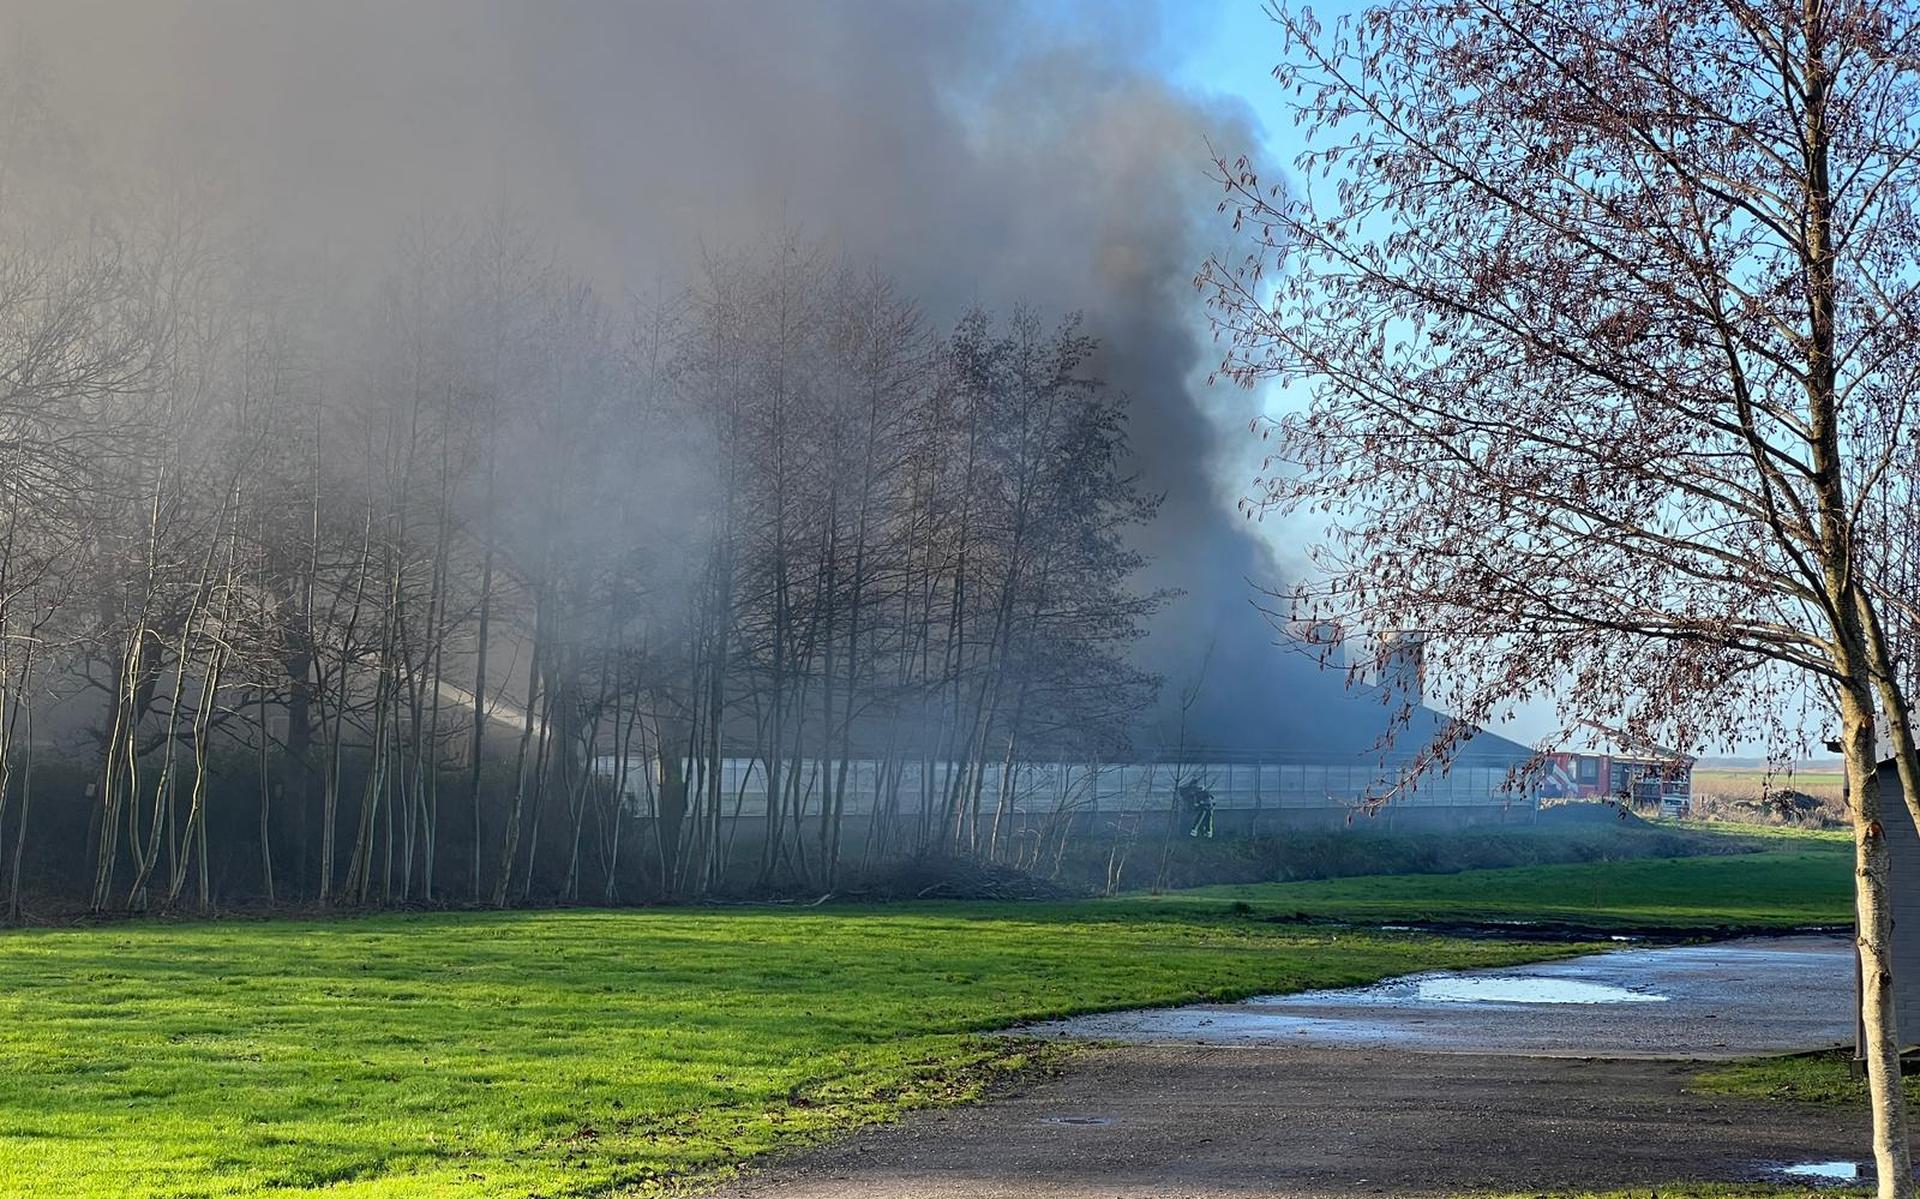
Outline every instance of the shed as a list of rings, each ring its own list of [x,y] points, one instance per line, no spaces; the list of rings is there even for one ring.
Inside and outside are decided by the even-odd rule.
[[[1894,757],[1884,752],[1888,739],[1877,729],[1875,746],[1881,751],[1877,774],[1883,797],[1892,795],[1894,802],[1883,803],[1881,824],[1892,860],[1889,884],[1893,926],[1892,947],[1895,1010],[1901,1025],[1900,1040],[1904,1051],[1920,1044],[1920,833],[1905,803],[1900,801],[1900,786]],[[1864,1054],[1864,1028],[1856,1023],[1856,1055]],[[1856,1010],[1860,977],[1857,949],[1855,957]],[[1826,742],[1829,750],[1840,752],[1838,739]]]

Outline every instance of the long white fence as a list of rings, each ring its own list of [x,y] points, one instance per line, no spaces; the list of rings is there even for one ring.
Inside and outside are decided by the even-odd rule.
[[[1009,810],[1033,816],[1055,812],[1114,813],[1167,810],[1177,785],[1191,778],[1212,794],[1218,812],[1349,808],[1380,794],[1395,776],[1393,768],[1375,761],[1362,763],[1204,762],[1119,764],[1024,763],[1013,767]],[[830,786],[842,792],[841,810],[851,817],[883,810],[906,814],[944,805],[955,767],[947,763],[847,761],[844,787],[839,783],[841,762],[801,761],[797,783],[802,810],[817,810]],[[1429,770],[1392,797],[1395,808],[1536,807],[1538,790],[1507,765],[1462,762],[1445,771]],[[761,759],[730,758],[722,760],[720,786],[723,809],[746,816],[765,815],[767,770]],[[652,763],[633,760],[625,773],[625,790],[635,811],[645,812],[659,779]],[[984,804],[999,806],[1002,770],[994,764],[987,769],[981,788]],[[607,779],[617,775],[618,759],[602,757],[596,767]],[[790,762],[782,766],[782,788],[795,786]],[[698,764],[687,762],[688,777],[698,780]]]

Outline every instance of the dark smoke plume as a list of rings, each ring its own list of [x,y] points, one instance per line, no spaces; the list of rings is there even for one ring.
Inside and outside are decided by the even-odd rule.
[[[1179,93],[1142,67],[1155,34],[1090,10],[1080,32],[995,1],[827,2],[373,0],[116,3],[66,0],[19,9],[0,33],[46,80],[51,105],[98,155],[219,192],[291,252],[326,255],[346,271],[368,268],[399,225],[429,212],[513,209],[557,239],[561,253],[612,291],[648,292],[695,266],[702,252],[792,229],[892,273],[943,322],[974,303],[1086,311],[1088,331],[1103,341],[1097,372],[1132,399],[1132,436],[1141,474],[1166,500],[1144,548],[1155,558],[1151,582],[1184,589],[1140,653],[1177,695],[1213,644],[1212,665],[1193,717],[1201,738],[1239,746],[1315,735],[1300,688],[1325,689],[1302,662],[1274,648],[1248,580],[1277,581],[1276,564],[1231,508],[1257,453],[1244,431],[1251,398],[1203,392],[1213,352],[1190,280],[1218,228],[1206,172],[1209,144],[1251,145],[1250,120],[1240,108]]]

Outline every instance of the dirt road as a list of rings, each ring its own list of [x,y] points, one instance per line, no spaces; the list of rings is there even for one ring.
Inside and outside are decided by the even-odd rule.
[[[1777,1168],[1789,1162],[1854,1158],[1867,1141],[1864,1113],[1694,1095],[1684,1088],[1696,1065],[1646,1060],[1593,1060],[1302,1048],[1144,1045],[1092,1050],[1069,1069],[981,1107],[919,1115],[792,1159],[721,1194],[740,1199],[1246,1199],[1271,1196],[1441,1195],[1483,1190],[1537,1192],[1696,1180],[1785,1180]]]
[[[1867,1142],[1865,1112],[1691,1094],[1697,1059],[1814,1047],[1845,1039],[1852,996],[1851,961],[1843,941],[1796,939],[1621,952],[1509,970],[1416,976],[1370,988],[1088,1018],[1030,1030],[1056,1036],[1132,1041],[1086,1047],[1062,1070],[979,1107],[919,1115],[780,1162],[721,1193],[731,1199],[1169,1199],[1448,1194],[1486,1190],[1537,1193],[1682,1181],[1793,1181],[1783,1166],[1856,1159]]]

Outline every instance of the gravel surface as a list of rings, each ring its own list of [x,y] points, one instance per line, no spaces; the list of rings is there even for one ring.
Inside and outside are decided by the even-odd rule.
[[[1558,963],[1462,974],[1426,974],[1366,988],[1062,1022],[1019,1032],[1132,1043],[1091,1046],[1060,1070],[977,1107],[925,1113],[784,1159],[720,1192],[727,1199],[1234,1199],[1614,1188],[1688,1180],[1800,1182],[1783,1169],[1802,1163],[1852,1163],[1868,1144],[1865,1111],[1697,1095],[1686,1089],[1697,1059],[1819,1047],[1849,1038],[1853,965],[1844,939],[1787,937],[1668,949],[1631,949]]]
[[[1220,1047],[1160,1044],[1097,1050],[1061,1074],[979,1107],[916,1115],[891,1128],[867,1131],[791,1159],[722,1193],[732,1199],[1245,1199],[1258,1196],[1440,1195],[1489,1190],[1527,1192],[1665,1184],[1678,1180],[1789,1181],[1780,1168],[1793,1162],[1855,1159],[1868,1143],[1865,1112],[1694,1095],[1685,1090],[1695,1066],[1649,1060],[1583,1060],[1262,1046]]]

